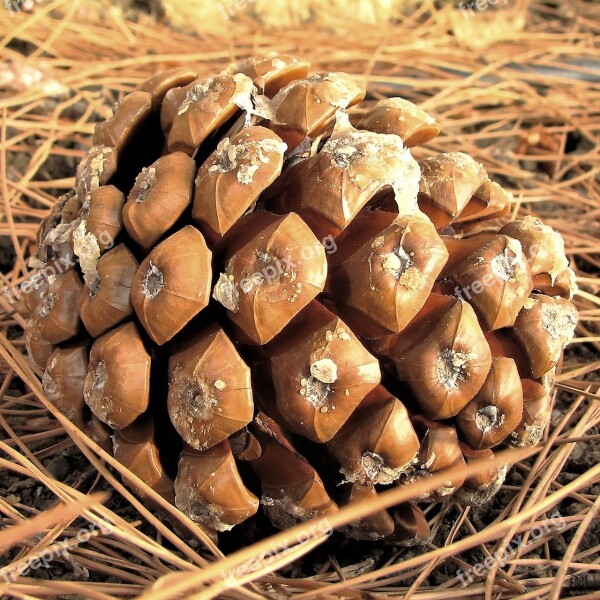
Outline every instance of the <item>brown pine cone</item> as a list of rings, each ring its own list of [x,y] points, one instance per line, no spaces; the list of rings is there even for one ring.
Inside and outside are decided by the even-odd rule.
[[[550,414],[550,378],[578,322],[571,300],[575,287],[559,234],[532,217],[495,226],[509,211],[511,196],[490,180],[483,166],[463,153],[445,153],[417,163],[409,149],[435,138],[440,126],[422,110],[402,98],[362,102],[366,92],[346,73],[310,73],[307,62],[273,54],[234,65],[215,76],[198,78],[190,69],[176,69],[154,76],[121,100],[112,117],[97,127],[91,150],[78,167],[75,189],[60,200],[39,229],[39,289],[25,300],[30,313],[26,337],[30,359],[44,371],[43,382],[48,399],[97,441],[107,444],[106,425],[113,429],[114,456],[152,488],[208,530],[226,531],[262,511],[280,529],[314,517],[326,517],[342,506],[372,497],[387,486],[404,485],[442,470],[488,458],[502,445],[531,446],[541,440]],[[343,528],[348,537],[364,540],[387,538],[393,543],[419,543],[430,535],[425,515],[415,502],[372,515]],[[457,477],[416,502],[437,502],[452,498],[471,504],[487,501],[499,489],[507,468],[498,467],[476,477]]]

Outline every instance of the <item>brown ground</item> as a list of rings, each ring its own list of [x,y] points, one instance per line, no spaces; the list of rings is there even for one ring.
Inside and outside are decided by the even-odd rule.
[[[28,55],[32,66],[42,69],[43,81],[68,86],[67,96],[55,98],[18,89],[18,77],[0,97],[6,128],[6,166],[0,174],[9,182],[6,213],[0,209],[0,270],[11,283],[23,279],[12,233],[26,256],[32,244],[35,226],[54,197],[71,185],[75,165],[89,144],[94,123],[106,115],[118,97],[155,69],[192,60],[208,71],[250,51],[251,47],[274,48],[311,55],[317,67],[345,70],[368,77],[374,94],[400,93],[425,105],[443,124],[444,134],[424,152],[464,150],[481,160],[497,180],[521,197],[521,214],[535,212],[564,233],[583,291],[597,295],[600,260],[599,217],[600,56],[593,37],[600,29],[598,5],[581,1],[572,3],[518,2],[504,12],[478,14],[472,21],[473,33],[451,20],[455,12],[413,13],[401,24],[363,28],[351,38],[308,24],[303,31],[267,32],[250,39],[237,33],[223,38],[194,38],[153,23],[161,7],[128,6],[124,12],[96,11],[91,3],[74,8],[59,7],[53,17],[35,18],[39,10],[0,21],[0,33],[6,43],[0,51],[0,63],[11,68]],[[599,590],[600,532],[597,518],[600,483],[598,391],[598,302],[583,294],[575,299],[583,316],[577,335],[592,340],[571,345],[564,358],[563,373],[591,364],[589,372],[563,379],[555,405],[551,431],[559,429],[557,444],[546,444],[547,459],[534,467],[536,476],[526,480],[536,457],[524,460],[511,470],[504,487],[491,503],[466,514],[455,504],[428,513],[436,534],[427,547],[405,549],[346,542],[336,534],[306,558],[279,570],[281,576],[315,576],[296,586],[275,578],[263,578],[260,590],[273,596],[301,591],[325,594],[324,584],[346,578],[344,595],[364,588],[350,579],[392,563],[398,567],[369,590],[381,593],[406,591],[421,574],[413,596],[432,598],[461,597],[463,590],[454,577],[460,565],[453,556],[473,565],[495,550],[505,531],[483,540],[488,528],[556,493],[545,514],[557,511],[570,522],[566,532],[547,531],[539,543],[525,548],[515,564],[487,585],[503,598],[516,597],[521,587],[539,598],[580,596],[590,598]],[[112,492],[104,506],[127,522],[138,522],[137,531],[119,539],[92,541],[29,573],[10,590],[0,582],[0,594],[16,597],[92,597],[98,590],[115,597],[135,595],[168,572],[187,570],[175,558],[191,555],[161,538],[142,513],[106,479],[115,468],[99,473],[102,463],[81,453],[87,443],[75,434],[75,443],[32,394],[33,379],[20,362],[6,353],[7,343],[1,343],[0,380],[10,382],[0,402],[1,441],[59,428],[49,439],[24,442],[53,479],[83,493],[105,490]],[[56,505],[58,488],[26,463],[22,475],[2,463],[0,473],[0,514],[4,528]],[[540,128],[559,148],[544,159],[516,149],[531,128]],[[22,322],[0,304],[0,330],[19,347]],[[0,559],[0,567],[24,556],[42,537],[19,538]],[[155,540],[170,551],[159,565],[137,549],[141,540]],[[65,521],[53,534],[58,541],[73,536],[87,521]],[[520,531],[512,532],[507,544],[546,518],[541,508],[537,516],[522,518]],[[228,553],[255,533],[248,527],[223,541]],[[52,588],[52,582],[102,582],[102,587]],[[432,552],[459,538],[465,541],[461,548],[435,558]],[[190,548],[209,558],[210,552],[190,535],[183,536]],[[494,33],[492,22],[513,17],[513,28]],[[471,586],[472,597],[483,597],[485,577]],[[8,446],[0,445],[0,459],[18,463]],[[484,49],[473,47],[473,37],[497,39]],[[56,131],[39,125],[57,117],[61,126]],[[561,488],[574,481],[577,488],[570,494],[561,494]],[[9,531],[0,528],[0,554]],[[585,438],[574,444],[559,443],[569,437]],[[44,537],[50,530],[48,525],[35,530]],[[589,396],[576,393],[589,385]],[[8,364],[30,383],[10,372]],[[414,566],[404,561],[419,556]],[[59,108],[67,97],[73,104]],[[464,526],[452,530],[461,517]]]

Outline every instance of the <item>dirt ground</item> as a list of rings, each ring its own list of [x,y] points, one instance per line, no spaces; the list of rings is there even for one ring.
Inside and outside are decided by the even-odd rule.
[[[401,548],[379,543],[350,542],[335,533],[328,542],[299,562],[288,566],[282,573],[290,576],[315,575],[328,560],[341,568],[350,567],[355,574],[371,568],[373,564],[384,565],[394,557],[396,561],[426,551],[427,547]],[[84,492],[102,490],[111,491],[111,496],[106,506],[129,522],[139,519],[137,511],[105,482],[73,443],[66,443],[64,448],[49,453],[41,462],[56,479]],[[56,496],[31,478],[24,478],[6,470],[0,470],[0,497],[16,506],[33,508],[38,512],[56,505]],[[503,489],[489,503],[471,510],[470,518],[477,530],[481,530],[494,521],[508,501],[520,489],[527,475],[526,470],[518,467],[510,470]],[[28,573],[30,577],[53,580],[120,582],[117,578],[108,577],[89,570],[66,554],[52,561],[48,568],[42,567]],[[577,444],[556,481],[564,486],[600,462],[600,445],[596,440]],[[443,512],[431,544],[442,547],[458,517],[457,507],[449,504],[437,506],[428,516]],[[541,548],[528,554],[527,558],[561,560],[576,531],[571,528],[562,534],[556,533],[549,542],[549,556]],[[571,578],[563,592],[565,598],[599,591],[600,579],[593,571]],[[54,180],[73,176],[76,161],[73,157],[53,158],[37,175],[41,179]],[[222,536],[223,549],[229,551],[242,547],[256,536],[256,524],[252,522],[235,530],[235,534]],[[592,347],[579,344],[566,350],[564,361],[572,365],[590,363],[598,359],[598,354]],[[13,244],[9,236],[0,236],[0,271],[5,274],[11,271],[15,258]],[[600,548],[600,522],[595,520],[584,535],[577,552]],[[446,565],[433,571],[422,585],[436,586],[456,575],[456,568]],[[574,395],[561,390],[557,396],[552,419],[555,424],[572,403]],[[161,14],[160,3],[138,1],[127,4],[126,13],[135,18],[135,10]],[[56,427],[56,422],[46,414],[27,421],[27,431],[42,431]],[[565,517],[579,513],[585,506],[569,497],[556,508],[560,517]],[[583,154],[591,150],[584,137],[570,134],[567,143],[570,152]],[[545,177],[541,163],[522,161],[521,166],[538,176]],[[6,396],[20,396],[29,391],[15,378]],[[17,434],[25,425],[24,419],[7,414],[6,420]],[[30,160],[29,154],[12,153],[11,160],[17,168]],[[461,555],[471,565],[486,559],[479,551]],[[10,563],[20,553],[18,547],[0,558],[0,566]],[[600,274],[587,263],[580,263],[581,270],[594,278]],[[600,483],[584,491],[588,498],[600,496]],[[46,442],[32,443],[27,446],[34,451],[43,450],[50,445]],[[22,335],[18,327],[10,327],[7,337],[16,339]],[[14,44],[10,50],[27,53],[30,49],[25,45]],[[586,557],[589,563],[600,560],[600,552],[596,551]],[[539,209],[552,213],[552,203],[539,203]],[[516,575],[538,567],[517,566]],[[151,535],[152,527],[142,523],[141,529]],[[600,434],[600,427],[588,430],[587,435]],[[551,576],[551,572],[538,569],[540,577]],[[597,380],[597,375],[591,373],[583,379]],[[86,150],[86,142],[75,149]],[[85,525],[82,521],[75,523],[75,527]],[[502,182],[511,185],[510,177]],[[534,464],[531,458],[525,465]],[[106,107],[112,103],[106,98]],[[0,439],[8,437],[2,432]]]

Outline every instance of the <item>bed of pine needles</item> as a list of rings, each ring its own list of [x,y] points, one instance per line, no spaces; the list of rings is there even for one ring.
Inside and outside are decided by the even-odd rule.
[[[239,14],[227,33],[192,33],[171,28],[163,11],[134,12],[128,7],[77,0],[28,2],[32,12],[0,12],[0,236],[2,260],[0,311],[0,596],[14,598],[214,598],[311,598],[520,599],[599,598],[600,580],[600,376],[600,50],[600,5],[594,2],[512,1],[465,18],[451,2],[423,2],[401,19],[358,26],[343,11],[323,25],[318,18],[291,29],[267,28],[250,16]],[[535,214],[562,232],[580,289],[574,300],[582,318],[558,373],[552,420],[541,446],[501,456],[515,465],[490,513],[449,503],[428,514],[434,537],[420,548],[383,550],[363,542],[356,548],[307,523],[224,556],[194,524],[148,489],[147,494],[163,505],[164,513],[152,512],[125,486],[135,478],[48,404],[41,389],[40,375],[23,356],[22,319],[9,292],[28,277],[28,257],[34,252],[36,227],[60,194],[73,186],[75,166],[90,145],[95,123],[109,116],[115,102],[156,70],[193,63],[201,74],[216,71],[235,59],[273,50],[310,57],[314,69],[348,71],[364,81],[373,97],[400,95],[419,103],[439,120],[443,134],[416,154],[418,159],[442,151],[467,151],[486,166],[492,177],[515,193],[514,215]],[[329,521],[334,528],[438,486],[444,473],[411,487],[391,488],[373,502],[343,509]],[[464,587],[456,574],[495,556],[505,558],[483,569]],[[66,455],[79,473],[57,472],[57,460]],[[35,568],[35,558],[52,556],[50,568]],[[17,578],[10,575],[22,563],[32,567]]]

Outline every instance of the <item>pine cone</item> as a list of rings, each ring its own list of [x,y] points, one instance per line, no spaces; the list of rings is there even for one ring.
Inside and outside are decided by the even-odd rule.
[[[549,419],[552,375],[578,320],[571,300],[575,287],[560,235],[532,217],[498,226],[499,218],[508,213],[511,199],[473,158],[461,153],[440,154],[417,163],[409,148],[435,138],[440,128],[430,116],[404,99],[362,102],[366,92],[347,74],[308,72],[308,64],[288,56],[271,55],[234,65],[215,76],[199,78],[190,69],[175,69],[155,76],[121,101],[111,118],[97,127],[91,150],[78,167],[75,189],[60,200],[39,230],[37,289],[26,301],[31,314],[26,336],[30,359],[44,371],[43,386],[50,401],[104,446],[111,428],[114,456],[148,485],[211,532],[228,530],[262,510],[276,527],[283,528],[374,495],[386,486],[403,485],[446,468],[487,458],[501,446],[538,444]],[[427,538],[427,522],[415,502],[373,515],[343,529],[352,538],[410,543]],[[453,496],[463,503],[480,503],[493,496],[507,471],[499,467],[474,478],[458,477],[416,502],[438,502]]]

